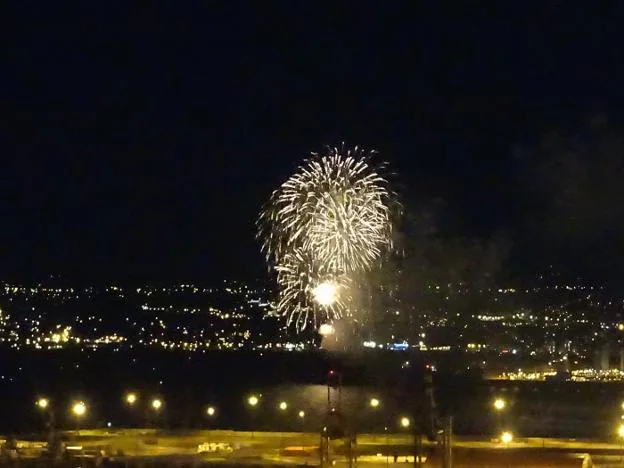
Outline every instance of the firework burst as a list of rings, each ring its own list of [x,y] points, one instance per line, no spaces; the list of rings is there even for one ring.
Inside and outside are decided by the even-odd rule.
[[[310,320],[316,324],[317,318],[330,321],[341,317],[348,305],[349,284],[353,276],[369,270],[392,246],[392,209],[395,199],[387,180],[381,174],[385,166],[374,167],[371,163],[372,153],[366,153],[357,147],[353,150],[332,148],[326,155],[314,154],[273,194],[258,220],[258,234],[262,241],[262,249],[269,263],[277,273],[277,282],[280,289],[278,308],[298,329],[303,329]]]

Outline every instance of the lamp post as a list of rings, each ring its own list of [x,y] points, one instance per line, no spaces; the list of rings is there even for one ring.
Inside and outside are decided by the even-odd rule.
[[[618,428],[618,434],[620,441],[620,462],[622,462],[623,458],[624,442],[624,424],[620,424]]]
[[[123,400],[126,405],[131,409],[133,409],[136,405],[138,401],[138,395],[134,392],[127,392],[124,396]],[[136,419],[136,415],[132,411],[129,417],[130,424],[133,425],[138,424],[138,421]]]
[[[305,417],[306,415],[304,410],[300,410],[298,413],[298,417],[300,422],[300,428],[302,435],[304,431],[304,427]]]
[[[372,397],[369,401],[369,406],[373,411],[377,411],[379,408],[381,403],[379,399],[376,397]],[[375,431],[377,429],[377,425],[379,422],[377,418],[373,416],[372,420],[375,427],[374,426]]]
[[[411,425],[411,421],[409,417],[405,416],[401,416],[399,420],[399,425],[401,429],[405,431],[408,435],[406,442],[408,445],[409,443],[409,432],[408,432]],[[397,460],[397,456],[395,451],[395,464]]]
[[[284,444],[284,436],[282,431],[286,428],[284,426],[280,431],[280,445],[278,455],[278,459],[280,459]],[[278,406],[279,412],[283,414],[285,414],[288,408],[288,403],[285,401],[281,401]],[[282,421],[282,425],[283,423],[285,421]]]
[[[37,409],[41,412],[44,426],[44,432],[47,428],[49,432],[48,437],[48,445],[51,449],[55,442],[55,423],[54,412],[50,405],[50,400],[46,397],[39,397],[36,401],[36,405]]]
[[[76,417],[77,423],[79,423],[80,419],[84,417],[85,416],[87,411],[87,407],[85,403],[82,401],[76,401],[72,406],[71,410],[74,416]],[[79,428],[77,428],[77,434],[79,434]]]
[[[255,410],[259,404],[260,400],[258,396],[256,395],[250,395],[247,399],[247,404],[250,409],[251,413],[252,433],[252,439],[256,438],[255,437]]]
[[[501,415],[503,411],[504,411],[507,405],[506,401],[502,398],[498,397],[493,401],[493,407],[495,411],[496,415],[496,431],[500,431],[502,426],[501,421]]]
[[[79,436],[79,432],[80,420],[85,416],[87,412],[87,408],[86,404],[82,401],[75,401],[71,408],[71,411],[76,418],[76,441]],[[81,466],[83,467],[85,466],[84,451],[81,458]]]
[[[154,428],[156,429],[158,425],[157,422],[163,408],[164,404],[163,400],[157,397],[152,399],[150,403],[150,407],[154,415]]]
[[[210,405],[206,407],[205,413],[206,415],[209,420],[213,420],[216,415],[216,409],[214,406]],[[210,435],[212,428],[212,426],[209,422],[208,427],[208,441],[209,445],[211,442],[210,438],[211,439]]]

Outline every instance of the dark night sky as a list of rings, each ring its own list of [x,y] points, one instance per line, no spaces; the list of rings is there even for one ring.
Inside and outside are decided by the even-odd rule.
[[[512,227],[528,214],[518,212],[511,149],[518,144],[533,144],[546,131],[573,126],[594,112],[618,113],[622,83],[618,12],[546,7],[540,10],[478,8],[473,10],[452,2],[453,8],[370,9],[357,2],[341,2],[343,7],[297,2],[170,2],[170,8],[131,9],[111,6],[110,2],[84,2],[76,9],[51,6],[57,2],[17,2],[6,12],[8,53],[3,64],[0,186],[0,275],[42,277],[51,272],[107,278],[215,278],[264,272],[254,237],[253,221],[262,202],[308,152],[342,141],[377,148],[398,173],[408,199],[445,198],[454,234],[487,235],[500,227]]]

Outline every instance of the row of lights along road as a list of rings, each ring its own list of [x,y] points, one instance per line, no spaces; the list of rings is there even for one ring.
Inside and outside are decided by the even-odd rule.
[[[71,407],[71,411],[78,419],[87,414],[87,405],[82,401],[75,401]],[[506,409],[507,405],[505,400],[501,398],[496,398],[493,403],[493,407],[498,415]],[[501,433],[500,440],[503,444],[507,445],[513,441],[513,433],[504,429]],[[135,392],[130,392],[125,395],[125,402],[131,406],[135,405],[138,401],[138,396]],[[36,404],[43,412],[49,408],[50,402],[48,398],[42,397],[37,400]],[[163,405],[163,401],[157,397],[151,400],[150,405],[154,411],[160,411]],[[253,408],[258,406],[260,402],[260,396],[252,395],[247,398],[247,404]],[[399,419],[399,425],[406,430],[410,425],[410,419],[404,416]],[[216,409],[213,405],[206,408],[206,414],[211,417],[216,416]],[[380,400],[374,397],[369,400],[370,407],[375,408],[380,406]],[[624,422],[618,426],[618,436],[624,441]],[[278,405],[279,411],[286,411],[288,408],[288,403],[282,400]],[[298,417],[302,419],[305,417],[305,412],[301,409],[298,413]],[[623,413],[624,411],[624,401],[621,406]],[[624,414],[620,417],[624,421]]]
[[[87,414],[87,405],[82,401],[75,401],[70,408],[75,417],[81,418]],[[124,398],[125,402],[130,406],[134,406],[139,400],[138,394],[133,392],[128,392]],[[48,410],[51,401],[45,397],[41,397],[36,402],[37,407],[43,411]],[[254,395],[250,395],[247,399],[247,404],[252,408],[257,407],[260,403],[260,396]],[[151,408],[155,411],[160,411],[164,404],[162,400],[158,398],[153,398],[150,403]],[[400,418],[399,423],[401,427],[406,428],[410,427],[410,419],[404,416]],[[374,397],[369,400],[369,407],[377,409],[380,405],[380,400]],[[216,415],[216,407],[211,405],[206,408],[206,414],[211,417]],[[278,405],[279,411],[286,411],[288,408],[288,403],[282,400]],[[305,418],[305,412],[301,409],[298,413],[298,417],[302,419]]]

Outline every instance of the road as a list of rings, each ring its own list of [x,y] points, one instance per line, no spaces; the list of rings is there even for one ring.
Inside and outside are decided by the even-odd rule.
[[[318,465],[319,456],[318,448],[320,436],[315,433],[241,432],[214,430],[204,430],[177,432],[131,429],[99,430],[81,430],[79,434],[70,431],[64,435],[74,453],[87,453],[94,454],[102,450],[109,455],[127,458],[179,457],[209,460],[214,462],[298,464]],[[594,457],[608,457],[619,459],[622,453],[622,447],[614,442],[531,438],[519,439],[505,445],[493,440],[455,437],[453,447],[458,460],[463,456],[473,458],[481,456],[494,457],[543,457],[566,455],[590,454]],[[361,434],[357,436],[357,444],[351,454],[358,456],[358,463],[373,466],[394,464],[395,458],[398,464],[413,461],[413,435],[405,433],[393,434]],[[38,456],[42,451],[43,441],[19,441],[20,451],[27,456]],[[340,465],[348,450],[340,440],[332,443],[332,458]],[[219,443],[231,448],[213,453],[198,454],[198,446],[205,443]],[[435,449],[435,443],[423,441],[423,451],[435,458],[440,451]]]

